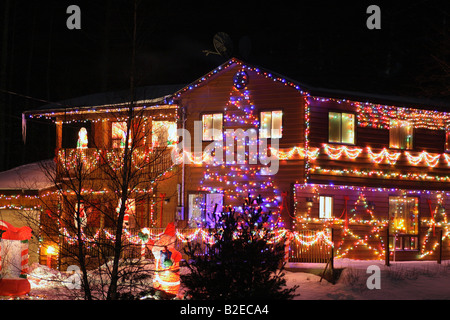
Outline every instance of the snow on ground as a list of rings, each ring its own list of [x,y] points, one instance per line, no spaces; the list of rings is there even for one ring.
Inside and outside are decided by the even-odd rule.
[[[321,270],[325,269],[325,264],[301,263],[289,263],[285,266],[290,270],[284,272],[288,288],[298,284],[300,286],[296,291],[297,296],[294,300],[450,300],[450,260],[438,264],[434,261],[406,262],[392,262],[390,267],[385,266],[383,261],[363,261],[344,259],[335,259],[335,269],[341,269],[342,271],[336,285],[324,280],[320,281]],[[63,300],[75,299],[78,292],[68,289],[64,281],[68,278],[69,274],[52,269],[42,265],[34,264],[30,266],[30,274],[28,278],[31,285],[31,293],[22,299]],[[380,282],[381,288],[369,290],[366,283],[372,273],[367,273],[367,268],[372,265],[378,266],[381,272]],[[316,274],[304,272],[305,268],[319,270]],[[185,272],[187,268],[181,268],[181,272]]]
[[[309,273],[286,271],[287,286],[299,285],[296,300],[446,300],[450,299],[450,261],[444,261],[438,265],[436,261],[392,262],[389,267],[384,265],[384,261],[363,261],[344,259],[336,259],[335,264],[336,269],[343,268],[338,281],[334,285],[324,279],[320,281],[320,276]],[[380,283],[380,289],[369,289],[367,285],[368,278],[374,273],[367,273],[367,268],[372,265],[378,266],[381,272]],[[290,263],[287,267],[292,268],[325,268],[325,264]]]

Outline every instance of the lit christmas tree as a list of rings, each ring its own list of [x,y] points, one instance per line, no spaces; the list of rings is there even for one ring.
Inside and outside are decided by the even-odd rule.
[[[279,212],[282,201],[280,192],[274,183],[273,176],[265,174],[268,167],[261,162],[261,157],[267,157],[267,143],[261,143],[260,134],[260,121],[250,97],[250,92],[247,88],[245,81],[249,78],[240,71],[235,78],[235,84],[232,89],[229,100],[224,110],[223,117],[223,131],[219,140],[211,143],[217,147],[211,152],[205,149],[204,158],[215,156],[215,160],[207,164],[199,190],[209,193],[218,193],[223,195],[223,203],[242,211],[242,197],[261,197],[263,210],[272,212],[270,219],[271,225],[274,227],[283,225]],[[213,214],[207,207],[211,208],[211,204],[205,204],[207,216]]]

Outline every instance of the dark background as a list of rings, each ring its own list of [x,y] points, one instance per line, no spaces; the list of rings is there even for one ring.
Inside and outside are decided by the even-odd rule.
[[[401,96],[430,98],[449,101],[450,95],[448,60],[450,53],[449,1],[356,1],[344,4],[340,1],[250,1],[244,2],[198,1],[141,1],[137,10],[136,86],[188,84],[226,61],[229,57],[212,54],[206,55],[205,50],[213,50],[213,36],[219,32],[226,32],[232,40],[233,48],[230,55],[304,83],[325,88]],[[110,91],[123,90],[129,88],[133,22],[133,0],[101,1],[70,1],[58,0],[36,1],[4,0],[0,3],[1,46],[0,58],[0,171],[34,161],[51,158],[54,153],[54,126],[51,122],[38,119],[28,121],[26,145],[21,141],[21,115],[23,111],[37,109],[48,103],[75,97]],[[70,30],[66,28],[67,6],[77,4],[81,10],[81,30]],[[381,30],[367,30],[367,6],[375,4],[381,8]]]

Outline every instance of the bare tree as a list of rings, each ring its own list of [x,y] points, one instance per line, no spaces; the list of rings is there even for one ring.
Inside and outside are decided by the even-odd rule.
[[[42,169],[55,186],[39,197],[43,211],[38,220],[34,215],[27,217],[29,225],[40,225],[41,237],[59,247],[60,259],[65,266],[74,264],[80,266],[83,294],[85,299],[103,298],[108,299],[118,299],[125,290],[131,291],[139,289],[138,280],[150,277],[153,270],[146,265],[140,257],[142,248],[138,232],[143,228],[142,222],[130,213],[141,204],[148,204],[153,200],[153,189],[164,180],[176,175],[178,168],[173,163],[170,155],[171,149],[167,145],[167,128],[162,126],[157,129],[148,124],[162,111],[130,104],[129,107],[107,113],[110,120],[122,120],[124,135],[117,143],[116,148],[108,149],[103,146],[94,146],[90,148],[63,149],[58,152],[56,163],[42,162]],[[95,279],[89,278],[89,274],[96,275]],[[152,144],[150,140],[162,142]]]
[[[130,101],[121,107],[112,107],[101,115],[105,120],[119,123],[123,132],[121,139],[111,148],[91,142],[91,147],[80,146],[76,149],[63,149],[58,152],[55,165],[43,165],[42,169],[54,185],[53,190],[39,198],[44,211],[38,221],[30,221],[29,224],[39,224],[41,235],[48,241],[59,246],[60,261],[67,265],[74,264],[80,266],[83,299],[118,299],[125,293],[131,293],[144,288],[139,287],[140,280],[151,277],[153,270],[140,259],[141,246],[136,232],[143,227],[138,221],[129,221],[132,217],[127,209],[128,205],[135,206],[144,200],[148,203],[152,197],[154,188],[163,180],[175,175],[178,168],[172,162],[170,154],[171,149],[167,146],[167,127],[162,126],[157,130],[151,123],[161,114],[161,109],[143,106],[135,102],[135,56],[137,1],[134,1],[134,25],[133,25],[130,86]],[[175,119],[173,108],[166,108],[165,118]],[[130,242],[130,234],[134,240]],[[129,233],[134,229],[135,233]]]

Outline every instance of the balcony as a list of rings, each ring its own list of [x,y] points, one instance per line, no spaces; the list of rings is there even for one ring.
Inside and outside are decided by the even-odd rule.
[[[120,171],[124,166],[124,150],[119,148],[115,149],[80,148],[76,149],[63,149],[59,150],[56,157],[57,169],[56,173],[58,178],[81,177],[88,179],[104,179],[106,171]],[[131,170],[144,174],[155,176],[162,174],[174,165],[171,156],[171,148],[164,148],[166,147],[156,148],[140,147],[133,150],[131,162],[132,166]]]

